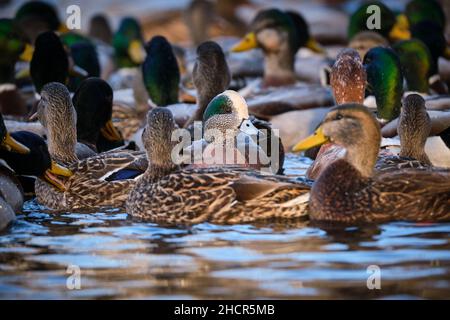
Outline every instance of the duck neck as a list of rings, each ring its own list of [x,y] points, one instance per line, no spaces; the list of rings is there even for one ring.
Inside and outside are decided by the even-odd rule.
[[[283,47],[277,52],[266,52],[264,60],[264,86],[268,87],[271,86],[280,86],[292,84],[296,83],[296,78],[294,66],[294,56],[289,48],[290,47]]]
[[[413,140],[405,139],[400,136],[400,139],[401,149],[399,153],[399,156],[404,157],[406,157],[418,160],[426,164],[431,164],[430,160],[426,154],[424,149],[425,141],[417,141]]]
[[[59,163],[69,165],[73,163],[78,161],[75,150],[77,141],[76,138],[76,132],[75,128],[65,128],[63,134],[59,133],[56,133],[51,129],[48,130],[48,147],[51,157]]]
[[[360,173],[362,177],[368,178],[372,176],[374,167],[378,157],[380,146],[381,136],[378,128],[372,128],[367,126],[363,137],[362,137],[349,147],[346,148],[345,160],[349,163]]]
[[[149,160],[149,165],[143,176],[145,180],[145,181],[152,182],[156,182],[158,181],[165,176],[178,169],[178,166],[177,166],[171,162],[169,163],[171,164],[163,164],[153,163]]]
[[[204,111],[205,111],[210,101],[217,95],[223,92],[224,91],[219,88],[214,88],[209,87],[205,88],[198,88],[198,100],[197,105],[198,103],[198,108],[194,116],[193,121],[202,121]]]

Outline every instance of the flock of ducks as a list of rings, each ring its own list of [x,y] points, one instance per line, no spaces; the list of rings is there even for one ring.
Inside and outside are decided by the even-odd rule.
[[[439,77],[439,58],[450,58],[450,52],[444,36],[445,16],[437,1],[411,0],[402,14],[396,14],[380,2],[366,3],[350,16],[348,31],[348,43],[334,58],[311,35],[308,24],[299,13],[265,8],[256,15],[245,37],[225,52],[219,41],[204,41],[194,50],[173,45],[160,35],[145,43],[139,21],[130,17],[124,18],[114,34],[103,15],[92,18],[89,36],[70,31],[62,25],[54,8],[45,2],[33,1],[25,3],[12,19],[0,19],[0,229],[6,228],[22,208],[24,196],[35,197],[38,203],[56,211],[96,211],[107,207],[123,208],[133,217],[158,223],[189,224],[207,221],[215,223],[246,223],[259,220],[308,218],[319,222],[355,224],[398,220],[432,222],[450,220],[450,103],[447,84]],[[299,82],[295,67],[299,49],[323,56],[322,84]],[[283,176],[284,155],[287,151],[302,152],[314,159],[305,179]],[[256,78],[230,71],[227,59],[248,59],[253,49],[260,49],[263,55],[261,76]],[[183,141],[182,150],[188,153],[186,161],[174,161],[173,153],[179,141],[174,141],[173,134],[178,128],[193,133],[203,128],[203,135]],[[381,7],[381,30],[367,30],[367,7],[372,3]],[[206,157],[230,150],[242,161],[208,162]],[[233,135],[232,143],[206,134],[210,130]],[[251,162],[247,153],[241,153],[242,147],[258,151],[257,163]],[[201,162],[190,163],[193,149],[200,150]],[[276,141],[275,147],[262,141]],[[434,147],[426,147],[432,138]]]

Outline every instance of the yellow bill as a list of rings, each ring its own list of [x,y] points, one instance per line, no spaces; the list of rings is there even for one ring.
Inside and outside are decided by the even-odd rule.
[[[258,45],[256,39],[256,34],[253,32],[249,32],[241,41],[231,48],[231,52],[241,52],[250,50],[256,48]]]
[[[70,32],[70,31],[66,25],[67,24],[61,23],[58,28],[57,31],[58,32],[63,34],[69,32]]]
[[[17,80],[22,79],[31,78],[30,69],[27,65],[27,67],[20,69],[15,75],[15,77]]]
[[[28,44],[27,43],[24,50],[22,53],[19,58],[20,58],[20,60],[27,62],[31,62],[34,51],[34,47],[32,45]]]
[[[43,177],[47,182],[54,186],[59,190],[61,191],[65,191],[66,189],[64,181],[58,177],[69,177],[73,175],[72,171],[71,171],[65,167],[58,164],[56,162],[52,161],[50,169],[46,170]]]
[[[293,152],[297,152],[307,150],[313,147],[319,146],[329,141],[329,138],[324,135],[323,130],[321,125],[314,133],[314,134],[306,138],[295,145],[292,149]]]
[[[308,48],[314,52],[318,53],[322,53],[323,54],[327,52],[325,50],[315,39],[311,38],[307,41],[305,47]]]
[[[141,41],[137,40],[132,40],[128,48],[128,53],[130,57],[133,62],[138,64],[142,63],[145,59],[146,53]]]
[[[399,41],[400,40],[407,40],[411,38],[411,34],[409,28],[409,23],[407,17],[403,14],[397,15],[396,22],[389,33],[389,37],[393,40]]]
[[[107,139],[111,141],[121,141],[122,139],[122,137],[119,131],[116,129],[111,120],[109,120],[101,130],[101,134]]]
[[[1,144],[1,145],[9,151],[12,151],[23,154],[27,154],[30,153],[30,149],[21,143],[16,140],[8,133],[7,132],[5,138]]]

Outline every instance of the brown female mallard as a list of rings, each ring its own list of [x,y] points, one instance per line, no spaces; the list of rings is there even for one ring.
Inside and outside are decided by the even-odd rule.
[[[328,113],[323,122],[314,135],[309,138],[305,146],[310,146],[312,141],[317,145],[331,141],[345,148],[345,156],[341,159],[335,161],[322,171],[311,188],[310,209],[310,218],[314,220],[350,223],[369,223],[396,220],[419,221],[443,221],[450,220],[450,172],[445,170],[433,170],[401,169],[374,175],[374,168],[379,152],[381,136],[379,124],[373,114],[360,104],[345,104],[334,108]],[[297,146],[298,151],[304,148],[301,142]]]
[[[144,174],[138,179],[127,200],[127,211],[131,216],[147,220],[170,223],[199,223],[205,221],[217,223],[241,223],[274,218],[296,218],[304,216],[306,212],[309,186],[292,182],[284,177],[261,174],[257,171],[243,169],[235,170],[225,167],[217,167],[190,169],[180,169],[174,162],[171,155],[174,145],[171,139],[173,130],[175,129],[173,117],[169,109],[163,108],[157,108],[148,113],[146,129],[143,134],[143,139],[148,159],[151,163]]]

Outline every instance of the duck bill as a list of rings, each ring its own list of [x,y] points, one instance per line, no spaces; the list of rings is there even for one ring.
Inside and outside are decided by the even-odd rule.
[[[62,34],[69,32],[70,32],[69,28],[65,25],[67,24],[61,23],[58,27],[57,32],[61,33]]]
[[[20,58],[20,60],[27,62],[31,62],[34,51],[34,47],[32,45],[28,44],[27,43],[24,50],[22,53],[19,58]]]
[[[70,170],[65,167],[60,165],[53,161],[52,160],[51,167],[51,168],[47,170],[44,174],[43,179],[61,191],[65,191],[66,189],[64,181],[58,177],[69,177],[73,175],[73,174]]]
[[[30,153],[30,149],[22,144],[16,140],[8,133],[7,132],[6,136],[1,145],[7,149],[9,151],[18,152],[16,153],[26,154]]]
[[[87,71],[80,67],[76,65],[73,65],[69,70],[69,75],[73,77],[79,77],[84,78],[89,76],[89,74]]]
[[[128,52],[129,56],[134,63],[141,64],[145,59],[145,51],[141,41],[137,40],[132,40],[128,48]]]
[[[246,35],[242,40],[231,48],[231,52],[240,52],[247,51],[252,49],[257,48],[256,33],[252,32]]]
[[[409,23],[407,17],[403,14],[401,14],[397,16],[396,21],[389,34],[390,39],[398,41],[399,40],[407,40],[411,38],[411,34],[409,28]]]
[[[102,135],[107,139],[110,141],[121,141],[122,139],[122,137],[120,133],[114,126],[111,120],[109,120],[101,130],[100,130]]]
[[[307,150],[313,147],[319,146],[329,141],[329,138],[324,135],[323,130],[321,125],[314,133],[314,134],[297,143],[292,149],[293,152],[298,152]]]
[[[326,53],[325,50],[315,39],[311,38],[307,41],[305,47],[311,50],[316,53],[320,53],[322,54]]]

